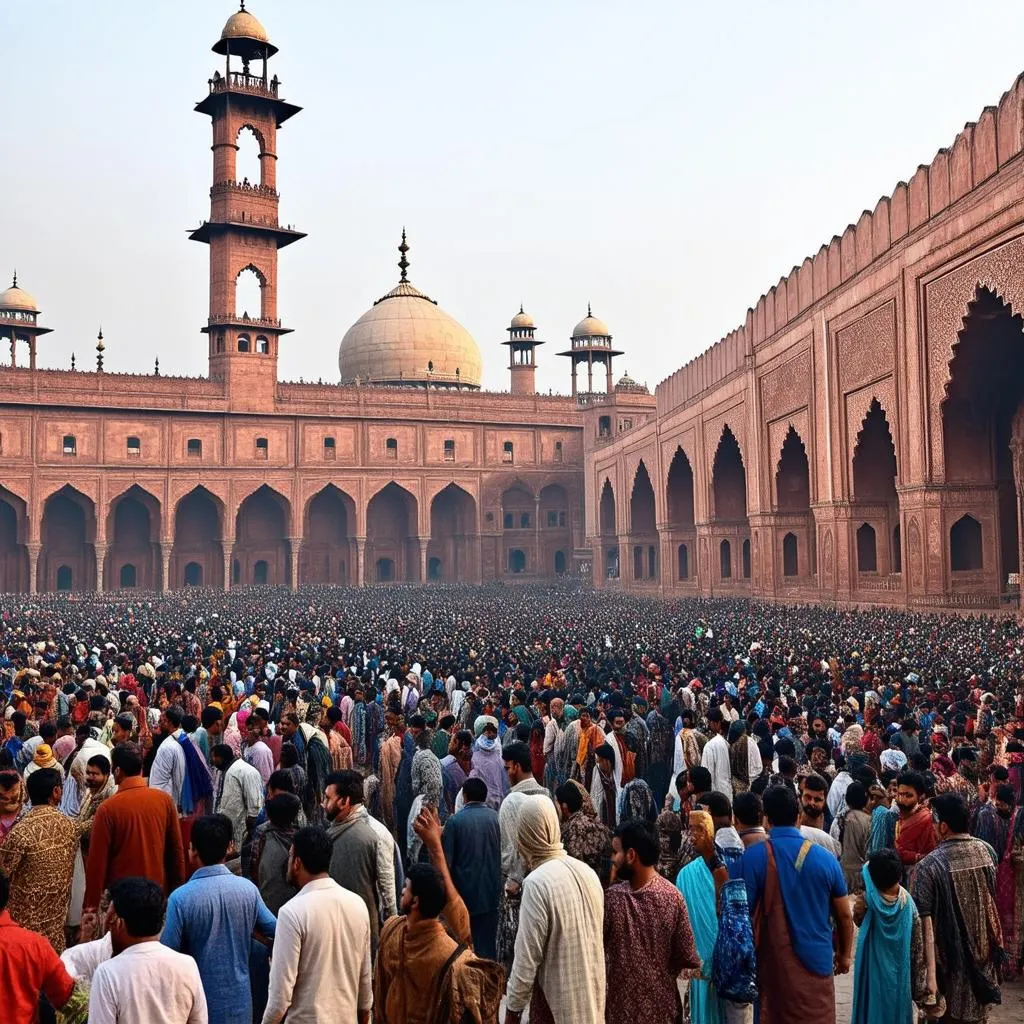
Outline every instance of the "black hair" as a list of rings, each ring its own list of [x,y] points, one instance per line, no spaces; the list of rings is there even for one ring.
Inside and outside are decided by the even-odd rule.
[[[797,769],[797,763],[793,757],[786,755],[781,755],[778,760],[779,774],[785,776],[789,776],[794,775]]]
[[[133,744],[122,743],[117,745],[112,749],[110,757],[111,769],[120,769],[123,775],[127,777],[139,776],[142,772],[143,760],[138,748]]]
[[[221,759],[226,766],[230,766],[236,758],[235,752],[231,746],[225,743],[218,743],[213,746],[210,751],[211,759],[217,757]]]
[[[567,782],[560,785],[555,792],[555,798],[557,802],[565,805],[573,813],[579,811],[583,805],[583,798],[579,788],[571,783]]]
[[[810,774],[802,778],[802,782],[804,790],[809,790],[813,792],[827,792],[828,787],[826,782],[823,778],[816,774]]]
[[[225,859],[233,837],[233,828],[231,820],[224,814],[217,813],[200,817],[194,821],[190,835],[190,844],[204,866],[212,866],[220,863]]]
[[[282,768],[289,768],[298,765],[299,758],[297,749],[293,743],[289,742],[284,742],[281,747],[280,758],[279,758]]]
[[[307,826],[298,830],[293,838],[292,843],[295,858],[300,861],[307,872],[313,875],[323,874],[327,872],[330,864],[332,849],[332,843],[326,832],[322,829],[314,826]]]
[[[948,792],[935,796],[931,802],[933,813],[939,822],[947,825],[954,834],[964,834],[969,831],[970,823],[970,815],[966,804],[960,793]]]
[[[475,803],[484,802],[487,798],[488,791],[486,783],[482,778],[472,777],[466,779],[462,786],[462,790],[466,801]]]
[[[223,716],[222,712],[216,708],[208,706],[202,710],[201,721],[203,728],[209,729],[210,726],[222,720]]]
[[[408,724],[410,728],[425,729],[426,724],[424,716],[419,714],[415,714],[410,717]]]
[[[267,788],[290,793],[295,793],[295,784],[293,774],[284,769],[277,769],[272,772],[268,779]]]
[[[353,805],[362,804],[364,799],[363,777],[358,771],[351,769],[332,772],[327,776],[325,783],[325,791],[333,785],[339,798],[348,798]]]
[[[765,792],[763,798],[764,814],[771,826],[790,827],[795,825],[799,816],[799,805],[795,792],[787,785],[776,785],[768,788]]]
[[[447,896],[444,882],[440,873],[433,865],[426,863],[415,863],[410,866],[406,875],[412,894],[418,901],[420,914],[426,919],[436,919],[443,910],[447,902]]]
[[[56,724],[51,721],[44,721],[39,727],[39,735],[45,743],[49,744],[52,740],[56,738],[57,730]]]
[[[845,798],[848,807],[852,810],[863,810],[867,804],[868,800],[868,794],[864,785],[859,782],[851,782],[846,791]]]
[[[134,938],[155,936],[160,933],[163,925],[165,902],[163,891],[160,885],[150,879],[141,877],[125,877],[111,883],[109,889],[115,912],[122,921],[129,935]]]
[[[660,851],[660,844],[658,835],[654,825],[642,819],[632,818],[622,822],[614,829],[613,836],[619,839],[623,852],[631,849],[635,850],[638,860],[645,866],[652,866],[657,863]]]
[[[698,765],[689,769],[688,777],[695,793],[703,793],[710,790],[712,781],[710,770],[702,766]]]
[[[502,760],[507,763],[510,762],[515,764],[524,771],[530,772],[532,767],[530,749],[528,745],[519,742],[515,742],[502,749]]]
[[[102,754],[96,754],[89,758],[87,762],[87,767],[91,767],[99,769],[104,775],[108,776],[111,771],[111,766],[109,758]]]
[[[62,785],[62,778],[59,772],[53,768],[41,768],[30,774],[26,782],[26,787],[30,801],[33,806],[45,805],[49,800],[55,788]]]
[[[281,792],[266,801],[265,808],[268,819],[272,825],[278,828],[285,828],[293,824],[296,820],[302,803],[297,796],[290,792]]]
[[[745,827],[755,827],[760,826],[763,819],[763,804],[761,799],[757,794],[748,791],[736,794],[733,803],[733,811],[736,821]]]
[[[890,889],[901,881],[903,870],[899,855],[894,849],[883,848],[872,854],[868,860],[868,871],[873,882],[878,889],[884,891]]]
[[[996,786],[995,791],[996,800],[1007,804],[1012,808],[1015,804],[1016,800],[1014,787],[1008,783],[1003,783]]]
[[[732,817],[732,803],[724,793],[713,790],[702,796],[701,802],[707,809],[714,818]]]
[[[181,726],[184,715],[182,709],[175,705],[169,705],[163,712],[170,724],[176,729]]]
[[[911,787],[916,791],[919,797],[925,795],[927,787],[924,777],[920,773],[909,771],[901,774],[898,778],[898,785]]]

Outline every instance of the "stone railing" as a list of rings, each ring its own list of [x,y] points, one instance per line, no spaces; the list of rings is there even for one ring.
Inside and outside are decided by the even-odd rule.
[[[254,184],[244,180],[241,182],[230,180],[215,183],[210,190],[211,199],[220,195],[239,193],[245,195],[252,195],[275,199],[279,198],[279,194],[276,189],[260,184]]]
[[[279,84],[276,77],[268,81],[261,76],[254,75],[241,72],[230,72],[226,77],[219,74],[209,81],[210,94],[231,91],[240,91],[255,95],[273,98],[278,98]]]
[[[902,590],[902,574],[895,573],[887,576],[861,576],[857,578],[855,589],[862,591],[884,591],[889,592]]]
[[[272,329],[281,327],[281,320],[272,318],[256,318],[245,315],[240,316],[225,312],[213,314],[208,318],[208,325],[216,326],[242,325],[247,327]]]

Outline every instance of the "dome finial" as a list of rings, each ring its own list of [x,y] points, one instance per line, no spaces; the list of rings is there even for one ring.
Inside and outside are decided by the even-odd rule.
[[[16,272],[16,268],[13,273],[13,282],[12,287],[18,287],[17,270]]]
[[[592,317],[591,304],[588,300],[587,315],[588,317]]]
[[[240,12],[245,12],[246,8],[245,7],[245,0],[240,0]]]
[[[522,302],[521,301],[519,313],[522,314],[524,313],[524,307]]]
[[[409,250],[406,239],[406,231],[403,226],[401,239],[401,243],[398,249],[400,253],[400,260],[398,264],[401,272],[400,282],[407,282],[407,270],[409,266],[409,262],[406,258],[406,254]]]

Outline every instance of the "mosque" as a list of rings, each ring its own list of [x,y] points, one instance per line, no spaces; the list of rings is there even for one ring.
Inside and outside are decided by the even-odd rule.
[[[483,355],[471,334],[410,281],[407,236],[399,243],[398,280],[344,333],[337,385],[278,381],[278,344],[289,331],[278,312],[277,251],[305,237],[279,220],[278,130],[301,109],[282,97],[269,34],[243,3],[212,48],[222,60],[196,109],[213,123],[210,217],[189,235],[209,249],[208,375],[198,378],[114,373],[104,367],[103,335],[97,340],[95,368],[48,369],[38,365],[38,340],[48,333],[36,301],[17,281],[0,294],[0,337],[10,344],[10,364],[0,366],[0,592],[77,591],[267,584],[531,581],[581,574],[599,586],[667,596],[700,595],[960,611],[1018,612],[1024,475],[1024,79],[917,171],[763,295],[737,329],[650,391],[627,376],[614,380],[612,331],[588,309],[558,356],[569,359],[571,394],[536,393],[537,324],[521,307],[507,327],[508,393],[481,390]],[[240,134],[251,133],[260,148],[260,181],[237,180]],[[260,309],[238,309],[237,283],[252,274],[259,283]]]

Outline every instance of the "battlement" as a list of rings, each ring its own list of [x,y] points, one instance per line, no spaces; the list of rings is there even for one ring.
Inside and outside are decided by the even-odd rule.
[[[757,346],[766,343],[820,300],[890,253],[894,247],[990,179],[1024,149],[1024,73],[994,106],[986,107],[976,122],[968,122],[950,146],[939,149],[931,163],[920,165],[909,182],[899,181],[891,195],[880,198],[872,211],[865,210],[857,220],[794,268],[750,308],[742,325],[663,380],[656,388],[659,415],[664,415],[716,385],[741,368]]]

